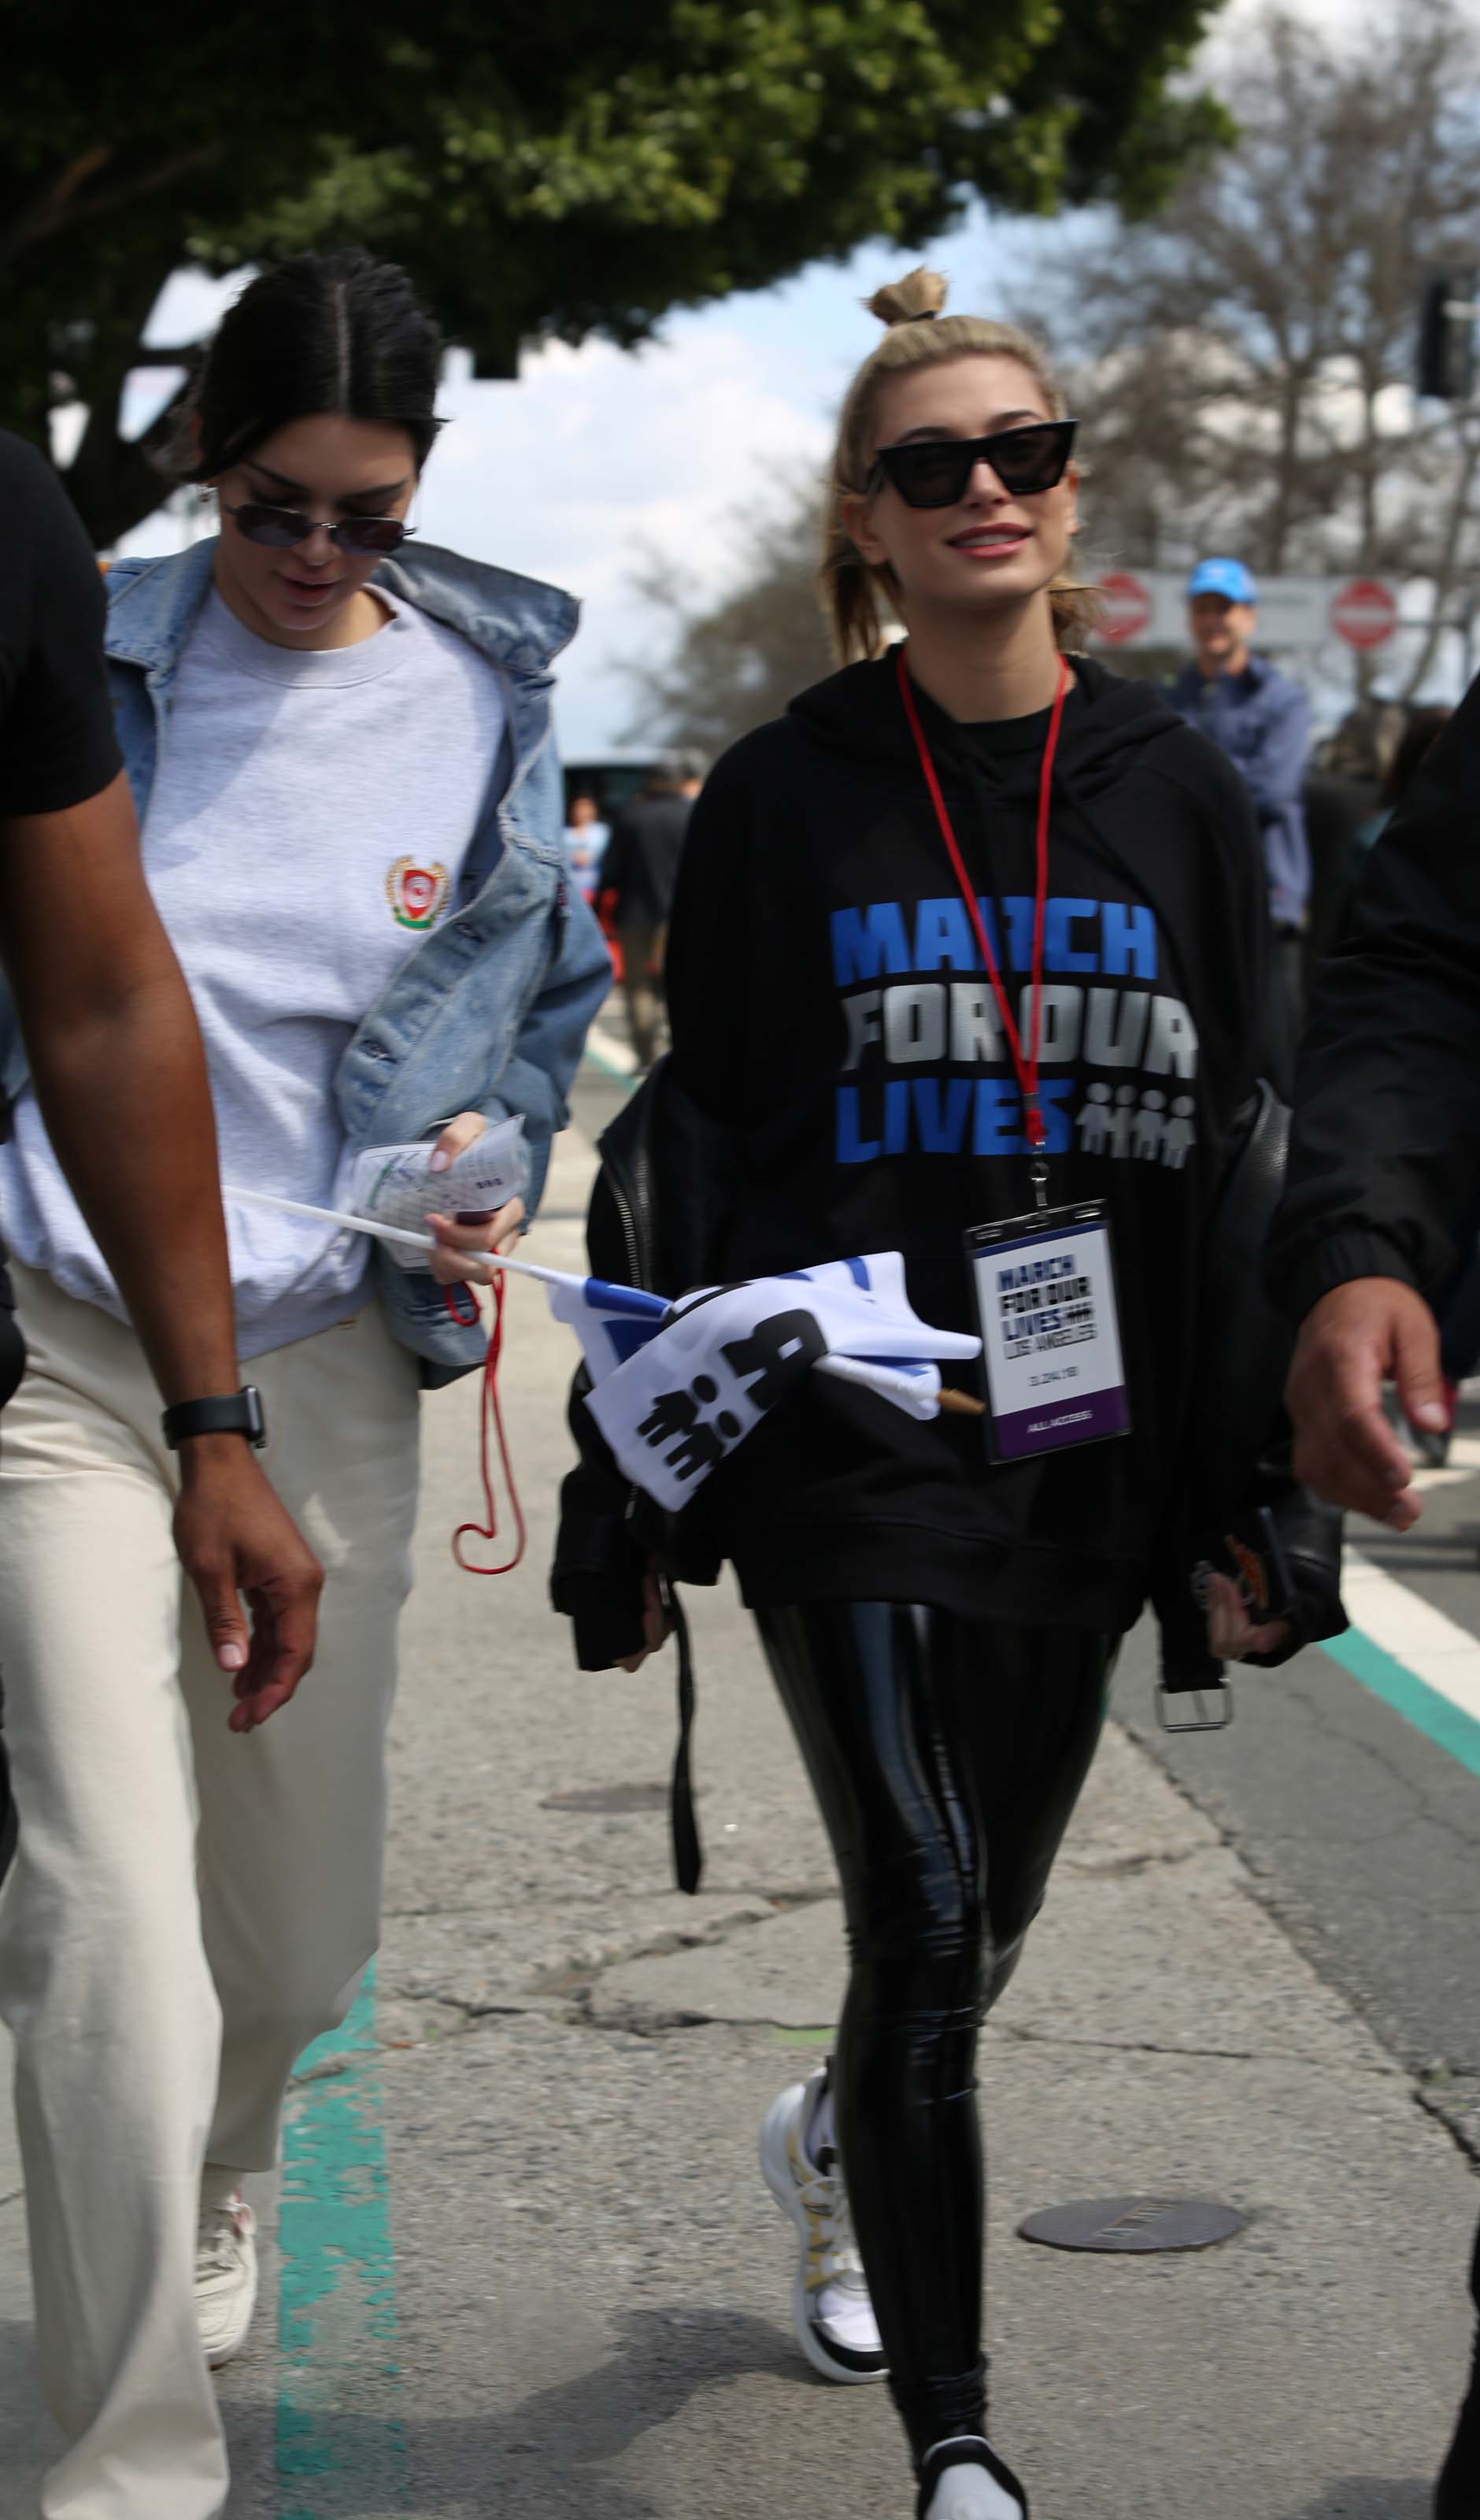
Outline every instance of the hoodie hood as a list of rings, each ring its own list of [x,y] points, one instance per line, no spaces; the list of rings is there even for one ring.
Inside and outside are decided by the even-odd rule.
[[[1078,655],[1072,659],[1076,693],[1062,724],[1057,772],[1086,802],[1104,794],[1143,762],[1146,748],[1169,739],[1186,740],[1186,720],[1153,685],[1118,677],[1095,661]],[[915,744],[898,691],[895,650],[880,658],[852,664],[796,697],[789,710],[811,737],[830,750],[917,772]],[[943,765],[963,763],[962,728],[916,684],[914,693],[933,750]],[[1040,755],[1029,749],[992,764],[1005,788],[1030,793],[1036,789]]]

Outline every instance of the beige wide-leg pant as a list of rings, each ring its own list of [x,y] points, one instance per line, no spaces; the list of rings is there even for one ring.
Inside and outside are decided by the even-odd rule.
[[[347,1324],[250,1361],[267,1412],[269,1475],[327,1569],[317,1659],[293,1702],[246,1738],[229,1732],[230,1682],[216,1667],[170,1544],[175,1462],[161,1441],[158,1399],[134,1334],[30,1271],[14,1272],[31,1366],[0,1428],[0,1672],[21,1825],[20,1854],[0,1898],[0,2008],[17,2041],[17,2105],[25,2177],[42,2385],[70,2446],[43,2486],[42,2520],[218,2520],[227,2493],[225,2447],[194,2316],[194,2257],[202,2167],[266,2170],[276,2159],[280,2106],[292,2064],[307,2043],[341,2019],[379,1937],[384,1809],[383,1741],[394,1689],[396,1618],[407,1591],[417,1485],[418,1373],[373,1304]]]

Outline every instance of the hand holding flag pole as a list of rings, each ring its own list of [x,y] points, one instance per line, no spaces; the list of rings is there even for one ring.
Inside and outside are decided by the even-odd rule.
[[[712,1470],[810,1371],[858,1386],[919,1419],[945,1413],[981,1417],[982,1402],[942,1386],[938,1361],[975,1359],[980,1339],[924,1324],[910,1306],[901,1255],[878,1253],[713,1288],[694,1289],[671,1303],[655,1293],[490,1252],[470,1255],[499,1271],[544,1282],[552,1309],[580,1338],[593,1383],[586,1404],[625,1474],[667,1508],[679,1511]],[[426,1251],[442,1248],[432,1237],[357,1214],[228,1187],[222,1196]]]
[[[672,1309],[668,1300],[653,1293],[486,1251],[468,1254],[492,1268],[537,1280],[594,1313],[605,1310],[620,1317],[656,1326],[667,1320]],[[427,1251],[440,1248],[433,1237],[408,1229],[389,1227],[355,1214],[253,1191],[224,1187],[222,1199],[269,1208],[319,1223],[329,1223],[383,1240]],[[882,1377],[862,1360],[842,1355],[824,1355],[815,1359],[815,1370],[878,1390]],[[984,1415],[984,1404],[967,1393],[943,1387],[934,1395],[936,1407],[943,1413],[976,1417]],[[975,1355],[979,1342],[964,1339],[961,1352]],[[645,1330],[631,1340],[633,1350],[654,1332]],[[574,1316],[561,1310],[558,1317],[570,1321]]]

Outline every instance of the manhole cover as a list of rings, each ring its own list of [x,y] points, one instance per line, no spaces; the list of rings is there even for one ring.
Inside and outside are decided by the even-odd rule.
[[[664,1811],[668,1806],[670,1789],[666,1782],[619,1783],[604,1786],[579,1786],[558,1789],[543,1798],[541,1807],[563,1812],[602,1814],[626,1814]]]
[[[1122,2253],[1145,2253],[1201,2249],[1230,2238],[1244,2228],[1243,2218],[1231,2207],[1212,2200],[1136,2196],[1095,2200],[1080,2200],[1032,2214],[1018,2228],[1023,2238],[1062,2249]]]

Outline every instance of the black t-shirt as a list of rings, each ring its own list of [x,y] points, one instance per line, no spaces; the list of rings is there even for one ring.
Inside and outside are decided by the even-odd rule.
[[[1052,1201],[1103,1197],[1112,1221],[1133,1424],[1129,1437],[994,1469],[970,1419],[913,1420],[871,1395],[817,1377],[721,1465],[691,1509],[733,1558],[752,1604],[851,1597],[925,1600],[970,1614],[1118,1630],[1137,1613],[1172,1499],[1194,1375],[1202,1235],[1255,1066],[1265,920],[1259,837],[1242,785],[1221,754],[1148,690],[1078,661],[1055,767],[1045,950],[1041,1086]],[[714,1275],[744,1278],[889,1249],[901,1251],[916,1312],[945,1328],[976,1329],[965,1231],[1033,1207],[1019,1086],[887,661],[849,667],[725,756],[696,806],[674,907],[667,965],[676,1080],[701,1109],[738,1130],[742,1179]],[[920,712],[1015,1019],[1029,1035],[1036,806],[1048,713],[981,730],[954,725],[919,694]]]
[[[5,557],[0,569],[0,817],[45,814],[81,803],[110,785],[122,765],[112,726],[103,651],[106,605],[101,577],[80,521],[51,465],[28,443],[0,429],[0,521]]]

